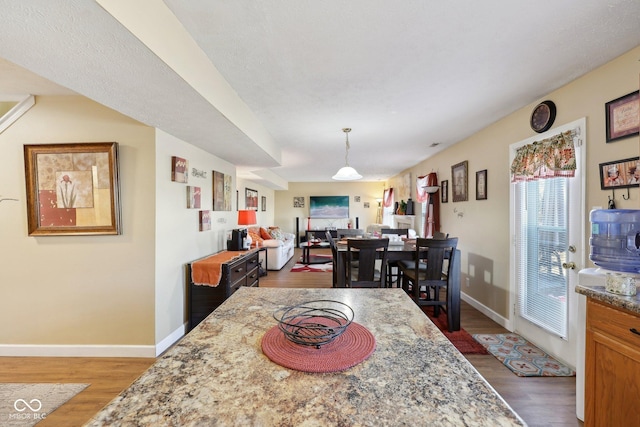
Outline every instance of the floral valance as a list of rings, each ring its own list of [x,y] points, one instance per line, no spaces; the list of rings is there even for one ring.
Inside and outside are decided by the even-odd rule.
[[[574,131],[569,130],[555,136],[520,147],[516,150],[516,154],[511,166],[511,182],[527,181],[557,177],[574,177],[576,168],[576,162],[573,138],[575,135]]]

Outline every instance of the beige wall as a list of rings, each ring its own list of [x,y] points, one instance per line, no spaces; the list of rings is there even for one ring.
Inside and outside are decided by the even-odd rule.
[[[554,127],[585,117],[587,124],[586,146],[587,168],[585,251],[588,256],[588,212],[595,206],[606,207],[610,192],[600,190],[598,164],[640,155],[638,136],[606,144],[604,106],[609,101],[638,89],[640,72],[640,46],[619,58],[534,102],[433,157],[409,169],[413,178],[435,170],[440,181],[449,179],[449,203],[441,204],[441,222],[443,231],[459,238],[459,247],[462,253],[462,291],[503,318],[509,318],[509,209],[509,145],[536,135],[529,127],[529,117],[534,106],[545,99],[554,100],[558,110]],[[453,203],[451,193],[451,166],[465,160],[469,161],[469,201]],[[488,200],[475,201],[475,171],[488,169]],[[632,188],[629,200],[623,200],[621,191],[616,192],[616,203],[618,208],[640,209],[638,188]],[[433,141],[425,141],[426,147]],[[415,199],[415,191],[412,187],[412,194]],[[592,266],[588,263],[580,268]],[[465,285],[468,277],[470,286]]]
[[[288,191],[275,191],[275,211],[274,218],[275,224],[287,232],[295,233],[296,217],[299,218],[300,231],[306,229],[309,215],[309,196],[349,195],[349,215],[355,228],[355,217],[359,218],[359,228],[365,228],[370,224],[375,223],[377,208],[376,199],[382,198],[384,186],[382,182],[357,182],[330,182],[326,183],[308,182],[289,183]],[[347,228],[347,220],[331,220],[311,219],[311,227],[322,229],[327,226],[334,226],[338,228]],[[304,208],[293,208],[293,197],[304,197],[305,203]],[[359,195],[360,201],[356,202],[354,197]],[[369,207],[365,208],[365,202],[369,202]]]
[[[79,96],[37,97],[35,106],[0,135],[0,158],[4,161],[0,171],[0,194],[4,197],[18,198],[19,202],[7,201],[0,203],[0,268],[0,346],[31,345],[85,345],[116,344],[124,346],[145,346],[154,344],[154,253],[155,249],[154,130],[120,114]],[[27,233],[23,144],[75,142],[99,142],[114,141],[119,142],[121,198],[123,234],[118,236],[49,236],[29,237]]]

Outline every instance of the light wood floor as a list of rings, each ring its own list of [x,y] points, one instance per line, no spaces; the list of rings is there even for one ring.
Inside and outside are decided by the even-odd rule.
[[[81,426],[139,376],[153,363],[155,359],[125,358],[90,358],[0,357],[0,382],[52,382],[87,383],[92,384],[37,425],[39,426]],[[575,417],[575,378],[555,377],[522,378],[515,375],[491,355],[468,355],[467,358],[480,373],[523,419],[530,426],[580,426],[584,425]],[[300,254],[296,255],[280,272],[269,271],[267,276],[260,278],[260,287],[301,287],[318,288],[331,287],[331,275],[326,273],[289,273],[291,267]],[[461,326],[470,333],[502,333],[506,330],[467,304],[462,302]],[[488,427],[491,422],[487,420]]]

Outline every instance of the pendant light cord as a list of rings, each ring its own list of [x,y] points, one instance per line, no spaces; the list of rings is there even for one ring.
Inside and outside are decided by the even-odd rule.
[[[345,128],[344,127],[343,132],[345,132],[346,138],[346,144],[345,161],[345,165],[348,166],[349,166],[348,159],[348,154],[350,147],[348,136],[348,135],[351,130],[350,128]]]

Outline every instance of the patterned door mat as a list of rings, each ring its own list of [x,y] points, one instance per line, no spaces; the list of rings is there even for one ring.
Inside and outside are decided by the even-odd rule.
[[[480,343],[494,356],[518,376],[528,377],[537,376],[575,376],[575,371],[568,366],[558,361],[517,334],[510,333],[508,334],[474,334],[473,338]]]

